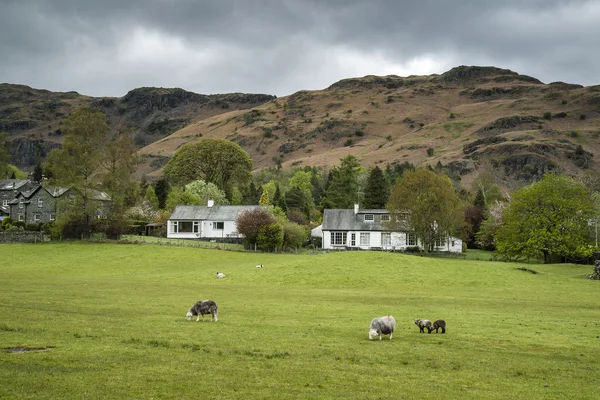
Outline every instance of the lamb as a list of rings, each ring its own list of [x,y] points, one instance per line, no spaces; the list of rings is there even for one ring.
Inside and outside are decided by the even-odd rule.
[[[217,272],[216,275],[218,279],[221,279],[226,277],[227,276],[223,273],[219,272]]]
[[[212,314],[211,320],[215,322],[218,320],[218,306],[214,301],[210,300],[203,300],[201,301],[197,301],[189,310],[186,315],[186,319],[189,321],[193,316],[197,316],[197,323],[200,319],[200,316],[202,316],[202,321],[204,321],[204,315]]]
[[[438,333],[438,329],[440,329],[443,331],[440,333],[444,334],[445,332],[445,330],[446,324],[444,320],[436,320],[433,324],[431,330],[434,330],[435,328],[436,333]]]
[[[414,322],[420,329],[420,333],[424,333],[424,329],[427,329],[429,334],[432,330],[432,325],[431,321],[427,320],[425,320],[415,319]]]
[[[256,265],[255,269],[256,268],[263,268],[264,267],[263,264],[259,264],[261,265]]]
[[[374,318],[371,322],[369,330],[369,340],[373,340],[377,336],[379,336],[379,339],[382,340],[382,335],[386,335],[389,334],[389,339],[391,340],[396,327],[396,322],[393,316],[389,315],[382,317],[378,318]]]

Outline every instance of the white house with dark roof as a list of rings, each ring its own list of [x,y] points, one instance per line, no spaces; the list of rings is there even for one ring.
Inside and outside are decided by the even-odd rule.
[[[236,223],[236,219],[239,214],[246,211],[259,210],[267,210],[267,206],[243,205],[236,206],[226,205],[214,205],[213,201],[209,200],[207,206],[187,205],[177,206],[168,221],[167,230],[167,238],[192,239],[220,239],[241,238],[244,236],[238,233]]]
[[[323,214],[322,235],[322,249],[336,249],[393,250],[402,251],[412,247],[422,247],[420,242],[408,227],[399,231],[389,231],[384,224],[391,218],[389,212],[384,209],[359,209],[357,204],[353,209],[325,209]],[[435,242],[435,251],[462,252],[462,239],[448,237]]]

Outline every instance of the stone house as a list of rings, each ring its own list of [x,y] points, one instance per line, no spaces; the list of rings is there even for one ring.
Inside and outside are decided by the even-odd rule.
[[[13,179],[5,179],[0,181],[0,208],[8,214],[10,209],[8,203],[16,198],[17,194],[21,191],[25,191],[33,189],[37,184],[27,180]]]
[[[57,213],[60,213],[59,201],[69,201],[69,195],[72,189],[68,187],[44,186],[37,184],[34,188],[24,191],[19,191],[14,199],[8,202],[10,209],[10,217],[15,221],[21,221],[27,224],[35,224],[51,222],[56,220]],[[106,193],[93,191],[91,198],[98,201],[100,205],[95,214],[97,218],[105,218],[110,207],[110,198]]]

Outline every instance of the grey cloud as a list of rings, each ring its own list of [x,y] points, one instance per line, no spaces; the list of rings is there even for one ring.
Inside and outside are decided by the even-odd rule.
[[[204,0],[132,0],[128,1],[40,0],[0,0],[0,81],[23,84],[53,90],[75,90],[86,94],[119,96],[138,86],[176,86],[203,93],[246,91],[285,95],[301,89],[319,89],[355,73],[370,74],[397,73],[440,73],[457,64],[493,65],[533,76],[547,82],[560,80],[589,85],[600,83],[600,55],[596,38],[600,37],[600,0],[495,1],[477,0],[402,1],[386,0]],[[418,63],[422,59],[431,60],[427,71]]]

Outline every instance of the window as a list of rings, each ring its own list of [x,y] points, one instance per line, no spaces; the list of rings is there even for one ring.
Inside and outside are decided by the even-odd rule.
[[[364,221],[366,222],[370,222],[374,221],[374,215],[372,214],[365,214],[364,217]]]
[[[7,206],[8,205],[8,201],[9,200],[5,199],[3,201],[3,206]]]
[[[331,232],[331,244],[337,246],[342,246],[346,244],[347,237],[347,233],[345,232]]]
[[[194,221],[193,224],[193,232],[195,233],[199,233],[200,231],[200,221]]]
[[[213,229],[216,230],[224,230],[224,222],[214,222],[213,225]]]
[[[370,233],[360,233],[360,245],[363,246],[369,246],[370,244]]]
[[[388,214],[385,214],[381,215],[381,221],[390,221],[390,215]]]
[[[351,242],[350,246],[353,247],[357,246],[356,245],[356,233],[351,233]]]
[[[50,221],[55,221],[55,214],[50,214]]]
[[[192,221],[178,221],[179,223],[179,233],[189,233],[193,232],[193,225]]]
[[[20,198],[19,203],[19,208],[24,208],[23,201],[25,200],[22,198]]]
[[[43,207],[43,200],[42,198],[38,198],[38,207],[41,208]]]
[[[415,246],[417,245],[415,233],[406,233],[406,245],[409,246]]]
[[[173,229],[171,229],[173,233],[177,233],[179,232],[178,225],[178,221],[172,221],[171,224],[172,224],[171,227]]]
[[[445,246],[445,242],[444,238],[438,237],[437,237],[434,242],[434,247],[443,247]]]
[[[391,233],[389,232],[383,232],[381,235],[381,245],[384,246],[391,246]]]
[[[19,214],[19,218],[18,216],[19,221],[24,221],[24,216],[23,214]]]
[[[40,220],[40,214],[34,214],[34,220],[35,222],[39,222]]]

